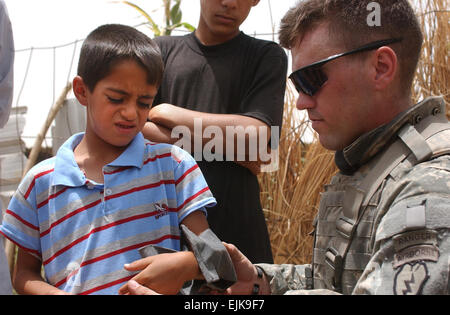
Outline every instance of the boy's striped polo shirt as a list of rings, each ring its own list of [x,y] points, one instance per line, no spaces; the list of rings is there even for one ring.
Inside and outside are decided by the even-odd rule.
[[[135,275],[123,269],[124,264],[141,258],[137,249],[150,244],[155,244],[176,250],[180,250],[180,222],[191,213],[198,210],[206,212],[205,207],[214,206],[216,202],[195,160],[186,152],[175,146],[149,142],[139,133],[119,157],[103,168],[104,184],[98,184],[87,179],[75,161],[73,150],[82,138],[84,134],[77,134],[68,139],[55,156],[38,164],[29,171],[19,186],[6,211],[0,233],[22,248],[42,261],[47,282],[65,291],[77,294],[117,294],[118,288]]]

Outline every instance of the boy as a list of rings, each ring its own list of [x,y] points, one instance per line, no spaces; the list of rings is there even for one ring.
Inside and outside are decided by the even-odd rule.
[[[93,31],[84,42],[81,52],[77,76],[73,81],[73,91],[78,100],[87,109],[87,120],[85,133],[74,135],[61,147],[56,156],[38,164],[23,179],[8,208],[0,232],[19,246],[14,285],[18,293],[33,294],[117,294],[118,288],[136,275],[124,269],[124,265],[141,258],[137,249],[150,244],[180,250],[180,223],[186,225],[192,232],[199,234],[208,228],[204,208],[215,205],[215,201],[195,161],[181,149],[165,144],[158,144],[145,141],[141,132],[162,78],[163,66],[158,47],[145,35],[131,27],[120,25],[104,25]],[[171,257],[172,266],[163,263],[162,283],[175,281],[166,277],[172,276],[181,283],[198,275],[198,266],[192,252],[180,252]],[[163,288],[156,283],[156,287],[166,293],[177,293]],[[46,281],[39,275],[43,264]]]

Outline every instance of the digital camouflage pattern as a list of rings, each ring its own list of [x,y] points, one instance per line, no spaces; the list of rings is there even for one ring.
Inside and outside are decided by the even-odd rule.
[[[326,281],[325,252],[332,242],[337,241],[336,220],[342,215],[344,197],[352,187],[357,187],[370,171],[373,164],[385,154],[393,154],[391,145],[408,123],[421,133],[429,127],[445,129],[427,138],[425,148],[414,137],[422,137],[413,133],[407,140],[413,154],[394,168],[376,191],[362,215],[343,265],[342,282],[342,294],[448,294],[450,290],[449,278],[450,254],[450,124],[445,116],[445,104],[442,98],[429,98],[393,120],[390,124],[381,127],[361,137],[341,153],[346,164],[325,188],[315,222],[315,239],[312,265],[276,265],[260,264],[270,281],[272,294],[335,294],[337,290]],[[418,157],[422,157],[425,161],[417,164]],[[335,159],[339,167],[339,154]],[[351,168],[355,170],[352,174],[347,173]]]

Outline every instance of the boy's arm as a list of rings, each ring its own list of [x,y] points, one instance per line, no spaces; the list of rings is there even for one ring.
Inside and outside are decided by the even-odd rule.
[[[180,291],[186,281],[197,278],[201,275],[196,259],[193,253],[189,251],[182,251],[174,253],[161,254],[144,258],[124,265],[125,269],[132,272],[140,271],[139,273],[131,279],[143,285],[152,289],[160,294],[164,294],[175,295]],[[128,282],[119,289],[119,294],[125,295],[129,294]]]
[[[182,251],[174,253],[157,255],[144,258],[125,265],[125,269],[129,271],[141,271],[132,280],[151,288],[155,291],[161,294],[175,294],[179,292],[186,281],[194,279],[203,279],[203,276],[199,268],[198,263],[192,251]],[[185,218],[181,223],[185,225],[193,232],[198,235],[209,228],[205,215],[202,211],[194,211]],[[126,284],[119,289],[119,294],[129,294],[128,284]]]
[[[38,295],[57,295],[68,294],[68,293],[58,289],[44,281],[41,276],[41,267],[42,265],[40,260],[26,252],[26,251],[19,248],[16,267],[14,277],[14,285],[15,289],[19,294]]]
[[[188,227],[190,231],[191,231],[197,235],[199,235],[210,227],[208,223],[204,212],[202,211],[194,211],[183,219],[184,220],[180,223]]]

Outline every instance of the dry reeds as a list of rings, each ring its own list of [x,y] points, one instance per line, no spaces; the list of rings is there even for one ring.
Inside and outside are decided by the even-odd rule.
[[[421,23],[424,36],[424,44],[422,50],[422,57],[419,63],[416,77],[416,81],[413,87],[413,98],[417,101],[431,95],[442,95],[446,101],[447,107],[447,117],[450,117],[450,71],[449,62],[450,40],[450,8],[448,0],[420,0],[417,5],[417,14]]]
[[[306,118],[301,118],[295,107],[295,97],[292,87],[288,85],[286,93],[285,111],[279,151],[279,171],[272,173],[262,173],[259,177],[261,192],[261,201],[268,225],[275,263],[290,263],[297,264],[310,263],[312,254],[313,238],[309,235],[313,228],[312,222],[317,212],[321,193],[324,185],[328,183],[337,170],[334,163],[334,153],[326,150],[315,139],[310,145],[301,141],[311,132]],[[418,68],[417,75],[413,88],[413,99],[418,101],[432,95],[443,95],[447,104],[447,115],[450,119],[449,103],[450,99],[449,84],[450,76],[449,59],[450,37],[449,10],[448,0],[420,0],[412,2],[415,8],[423,27],[424,39],[423,52]]]

